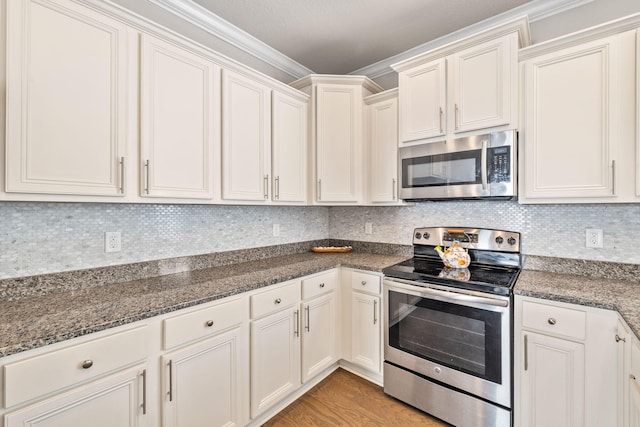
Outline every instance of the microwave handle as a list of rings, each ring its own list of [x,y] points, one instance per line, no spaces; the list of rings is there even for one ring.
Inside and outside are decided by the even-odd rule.
[[[481,172],[482,190],[487,190],[487,140],[485,137],[482,141],[481,158]]]

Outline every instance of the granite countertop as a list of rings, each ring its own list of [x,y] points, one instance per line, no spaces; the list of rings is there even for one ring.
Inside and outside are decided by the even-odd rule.
[[[305,252],[177,273],[96,286],[88,286],[40,295],[36,294],[14,299],[0,300],[0,358],[9,355],[140,320],[285,281],[341,266],[380,272],[384,268],[405,260],[408,256],[364,253],[320,254]]]

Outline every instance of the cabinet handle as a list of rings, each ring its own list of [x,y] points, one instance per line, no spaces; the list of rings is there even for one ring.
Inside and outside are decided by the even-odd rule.
[[[279,200],[279,183],[280,181],[279,176],[276,176],[275,179],[275,199],[278,200]]]
[[[92,367],[94,362],[91,360],[86,360],[84,361],[83,361],[82,365],[81,365],[83,369],[88,369]]]
[[[368,283],[367,282],[366,280],[362,280],[361,283],[362,286],[364,286]]]
[[[457,102],[455,105],[455,119],[454,117],[455,123],[455,130],[457,131],[459,128],[459,108]]]
[[[397,199],[396,190],[397,192],[396,178],[392,178],[392,200],[397,200]]]
[[[548,320],[548,324],[553,325],[557,324],[556,323],[556,319],[552,317],[551,316]]]
[[[296,310],[294,313],[294,336],[299,337],[299,310]]]
[[[611,168],[612,172],[612,195],[615,195],[615,160],[612,160],[612,164]]]
[[[121,194],[124,194],[125,188],[125,168],[124,157],[120,157],[119,163],[120,175],[120,187],[119,189]]]
[[[145,174],[145,183],[144,190],[145,194],[149,194],[149,176],[150,160],[146,160],[144,164]]]
[[[377,323],[377,300],[374,300],[373,303],[373,313],[374,315],[373,320],[373,324],[376,325]]]
[[[318,179],[317,186],[317,200],[320,201],[322,200],[321,195],[321,190],[322,186],[321,183],[321,179]]]
[[[630,378],[635,381],[637,380],[635,376],[636,375],[630,374]]]
[[[307,332],[310,332],[310,308],[308,304],[305,308],[306,314],[306,324],[305,328]]]
[[[528,337],[525,333],[524,338],[524,370],[527,371],[528,369]]]
[[[443,115],[444,117],[443,109],[441,106],[439,109],[439,122],[440,132],[441,134],[444,133],[443,124]]]
[[[275,305],[276,304],[280,304],[282,302],[281,298],[278,298],[274,300]]]
[[[621,337],[617,334],[616,333],[615,338],[616,342],[621,342],[619,341],[626,342],[626,338],[622,337]]]
[[[324,288],[325,287],[325,283],[320,283],[319,286],[320,288]]]
[[[269,179],[269,175],[267,174],[265,174],[263,179],[263,183],[264,199],[268,199],[268,191]]]
[[[212,327],[214,325],[214,321],[213,320],[209,320],[206,322],[206,326],[208,327]]]
[[[141,374],[143,383],[142,388],[142,395],[143,401],[141,406],[142,408],[143,415],[146,415],[147,407],[147,382],[146,369],[144,369]]]
[[[173,399],[172,386],[172,373],[173,369],[172,365],[172,361],[171,359],[168,363],[169,371],[169,392],[168,390],[169,399],[170,403]]]

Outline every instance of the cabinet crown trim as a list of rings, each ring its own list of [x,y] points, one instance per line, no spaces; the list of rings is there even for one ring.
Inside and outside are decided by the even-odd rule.
[[[399,92],[398,88],[393,88],[395,89],[390,89],[376,94],[365,97],[364,101],[367,105],[378,102],[392,99],[397,98]]]
[[[383,88],[365,76],[345,75],[311,74],[302,78],[290,83],[290,86],[296,89],[301,89],[312,85],[321,84],[354,85],[361,86],[373,93],[383,92]]]

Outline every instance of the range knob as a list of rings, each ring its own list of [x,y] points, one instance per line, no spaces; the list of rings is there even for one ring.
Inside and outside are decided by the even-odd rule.
[[[422,234],[420,232],[416,232],[415,234],[415,238],[417,239],[421,239],[422,238]]]
[[[516,244],[516,239],[514,237],[510,237],[508,240],[508,243],[512,246]]]
[[[499,245],[501,245],[503,243],[504,239],[500,236],[499,236],[495,238],[495,242]]]
[[[430,238],[430,234],[428,232],[424,232],[423,234],[423,238],[425,239],[429,239]]]

